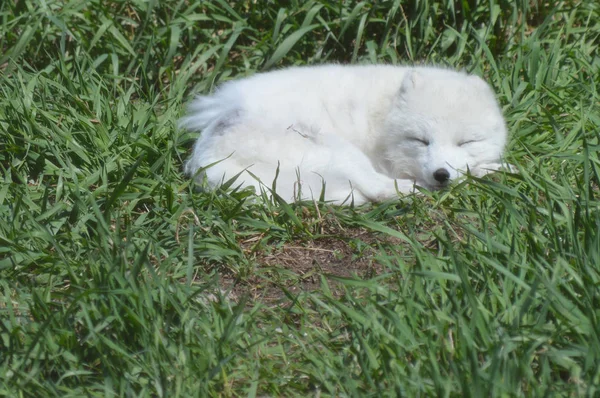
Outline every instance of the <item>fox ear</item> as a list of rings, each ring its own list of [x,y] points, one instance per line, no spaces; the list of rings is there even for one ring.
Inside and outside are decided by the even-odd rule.
[[[422,77],[419,72],[411,68],[405,75],[402,82],[400,90],[400,94],[408,92],[420,86],[421,84]]]

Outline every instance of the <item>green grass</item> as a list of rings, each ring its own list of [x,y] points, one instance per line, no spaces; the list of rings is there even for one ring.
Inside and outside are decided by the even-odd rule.
[[[600,390],[600,140],[600,6],[594,1],[531,2],[527,1],[354,2],[342,1],[136,1],[0,1],[0,364],[0,395],[29,397],[72,396],[411,396],[596,396]],[[177,130],[177,121],[193,93],[208,92],[223,81],[282,66],[327,62],[437,63],[462,68],[484,76],[497,90],[511,133],[506,159],[519,166],[519,174],[500,174],[480,180],[472,178],[445,191],[418,195],[360,208],[340,208],[321,203],[282,204],[259,200],[247,191],[196,193],[181,169],[195,135]],[[302,268],[289,265],[310,253]]]

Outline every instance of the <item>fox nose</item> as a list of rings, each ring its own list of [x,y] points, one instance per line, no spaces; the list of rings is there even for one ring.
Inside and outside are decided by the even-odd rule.
[[[444,168],[438,168],[433,174],[434,179],[439,182],[443,183],[447,182],[450,178],[450,174],[448,170]]]

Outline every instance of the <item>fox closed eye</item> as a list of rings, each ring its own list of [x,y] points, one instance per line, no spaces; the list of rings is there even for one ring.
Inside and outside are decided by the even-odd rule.
[[[474,143],[479,142],[481,141],[479,140],[466,140],[468,141],[463,141],[458,143],[459,148],[460,147]]]
[[[430,141],[426,139],[422,138],[414,137],[408,137],[408,140],[411,141],[417,142],[425,146],[429,146],[430,145]]]

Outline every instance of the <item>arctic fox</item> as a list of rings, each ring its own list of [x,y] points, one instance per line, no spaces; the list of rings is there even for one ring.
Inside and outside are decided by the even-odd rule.
[[[181,123],[186,129],[202,131],[185,166],[185,171],[200,183],[205,179],[212,188],[239,174],[235,184],[255,187],[257,191],[275,186],[277,194],[288,202],[300,199],[320,198],[324,189],[324,200],[340,204],[345,202],[357,204],[380,201],[413,191],[415,184],[431,189],[442,188],[466,171],[479,176],[500,168],[507,132],[504,120],[492,90],[481,78],[452,70],[432,67],[402,67],[386,65],[355,66],[326,65],[314,67],[296,67],[261,74],[224,84],[212,95],[198,97],[191,103],[188,114]]]

